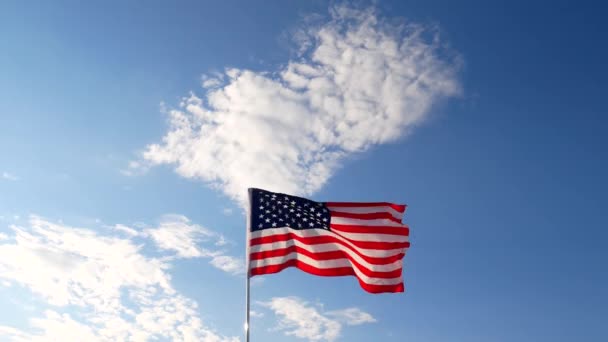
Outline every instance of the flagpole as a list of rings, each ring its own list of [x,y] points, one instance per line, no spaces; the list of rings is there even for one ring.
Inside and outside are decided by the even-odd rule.
[[[245,326],[246,342],[250,342],[249,335],[249,325],[250,319],[249,315],[250,307],[250,281],[249,272],[247,272],[246,287],[246,321]]]
[[[252,191],[251,187],[248,191],[248,197],[249,201],[247,209],[246,236],[246,304],[245,327],[245,342],[249,342],[250,330],[250,259],[250,246],[251,218],[252,196]]]

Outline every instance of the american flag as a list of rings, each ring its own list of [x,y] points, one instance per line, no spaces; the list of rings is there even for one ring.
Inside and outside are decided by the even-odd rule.
[[[402,272],[403,264],[402,260],[409,245],[409,228],[401,222],[406,206],[383,202],[364,203],[348,202],[316,202],[304,198],[257,189],[250,190],[249,276],[277,273],[288,267],[296,267],[308,273],[320,276],[355,276],[364,290],[371,293],[396,292],[404,292]]]

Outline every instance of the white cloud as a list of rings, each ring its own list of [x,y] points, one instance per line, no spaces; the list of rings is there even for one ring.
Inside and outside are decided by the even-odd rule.
[[[245,264],[242,258],[237,258],[232,256],[224,255],[214,256],[210,263],[215,267],[229,273],[237,275],[245,273]]]
[[[376,322],[376,319],[368,313],[365,312],[358,308],[353,307],[345,309],[331,311],[326,314],[348,325],[358,325],[366,323],[371,323]]]
[[[210,89],[211,88],[216,88],[222,85],[223,81],[223,75],[216,73],[215,72],[213,76],[205,75],[202,76],[202,87]]]
[[[10,181],[17,181],[20,179],[17,176],[8,172],[2,172],[1,177],[3,179]]]
[[[124,233],[129,236],[134,237],[138,235],[139,235],[138,231],[132,228],[122,224],[116,224],[114,227],[114,229],[123,233]]]
[[[39,341],[100,341],[104,340],[97,336],[93,329],[86,325],[72,319],[69,314],[61,314],[51,310],[46,310],[44,317],[37,318],[33,318],[29,321],[31,325],[35,330],[39,330],[39,333],[27,333],[13,328],[0,326],[0,336],[9,336],[14,341],[34,342]]]
[[[50,222],[39,217],[31,216],[27,227],[13,226],[14,240],[0,242],[0,279],[22,285],[54,308],[45,312],[44,316],[31,318],[29,322],[30,329],[26,331],[6,326],[0,326],[0,338],[16,341],[115,341],[120,340],[139,341],[158,338],[185,341],[239,341],[235,338],[225,338],[204,326],[197,313],[197,303],[177,292],[172,286],[167,271],[171,265],[165,261],[143,255],[140,247],[128,239],[100,235],[89,229],[76,228]],[[68,308],[73,312],[78,312],[77,316],[58,312]]]
[[[213,257],[215,253],[199,246],[199,242],[215,236],[215,233],[199,225],[191,223],[187,217],[179,215],[166,215],[161,221],[159,227],[148,229],[145,231],[154,241],[160,249],[174,251],[178,257],[186,258],[203,257]]]
[[[265,307],[271,309],[279,319],[277,329],[286,335],[293,336],[311,341],[334,341],[339,337],[344,324],[351,325],[357,325],[367,323],[371,323],[377,321],[369,314],[364,312],[357,308],[351,308],[323,313],[321,307],[317,308],[297,297],[274,297],[270,301],[257,303]]]
[[[9,238],[7,234],[3,233],[0,233],[0,241],[5,240],[7,240]]]
[[[232,208],[224,208],[222,211],[223,214],[227,216],[228,216],[232,215],[234,211],[233,210]]]
[[[222,235],[196,224],[192,223],[187,217],[180,215],[165,215],[161,221],[160,226],[144,230],[144,234],[152,239],[161,250],[176,252],[172,257],[187,258],[210,258],[210,264],[215,267],[221,270],[234,275],[244,274],[245,268],[244,261],[238,258],[225,254],[225,251],[214,248],[228,245],[227,239]],[[201,246],[203,242],[214,245],[206,248]]]
[[[216,246],[223,246],[227,245],[232,242],[228,240],[222,235],[220,235],[215,243]]]
[[[441,98],[458,95],[459,87],[456,77],[460,62],[442,43],[435,29],[403,21],[397,25],[380,17],[374,9],[360,10],[339,6],[331,9],[331,19],[322,25],[304,28],[297,33],[299,46],[305,53],[275,71],[261,72],[239,69],[225,70],[222,86],[209,81],[201,97],[191,93],[177,109],[169,110],[170,126],[161,143],[148,145],[139,163],[146,166],[171,163],[180,176],[202,180],[243,204],[246,200],[246,188],[252,186],[296,194],[307,195],[319,190],[348,156],[376,145],[393,141],[405,135],[428,117],[431,107]]]
[[[264,313],[253,310],[250,310],[250,316],[254,318],[260,318],[264,317]]]
[[[146,164],[139,161],[129,161],[127,168],[125,169],[120,170],[120,173],[126,176],[134,176],[141,175],[147,172],[149,165]]]

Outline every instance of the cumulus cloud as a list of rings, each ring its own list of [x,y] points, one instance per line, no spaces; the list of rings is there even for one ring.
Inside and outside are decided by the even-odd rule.
[[[216,77],[205,77],[202,95],[191,94],[183,100],[179,107],[169,111],[169,128],[161,142],[148,145],[140,161],[145,167],[161,164],[174,165],[176,172],[182,176],[201,180],[241,203],[246,201],[246,188],[251,186],[307,196],[320,189],[348,156],[397,139],[405,135],[429,116],[430,109],[439,99],[459,94],[459,85],[456,77],[460,60],[444,46],[435,29],[414,23],[384,20],[373,8],[363,10],[340,6],[331,9],[329,18],[325,23],[302,28],[296,33],[298,48],[303,53],[276,70],[262,72],[233,68]]]
[[[185,341],[238,341],[238,339],[223,337],[204,325],[198,316],[197,303],[179,293],[172,287],[168,270],[171,266],[167,261],[142,254],[141,246],[129,239],[101,235],[92,230],[54,223],[32,215],[26,227],[12,225],[14,238],[0,242],[0,279],[21,285],[54,308],[46,311],[43,316],[30,318],[28,331],[0,325],[0,337],[14,341],[140,341],[152,339],[167,339]],[[73,312],[78,312],[77,316],[59,312],[68,308]]]
[[[96,335],[95,331],[88,326],[72,319],[69,314],[61,314],[51,310],[46,310],[43,317],[36,318],[32,318],[30,324],[35,330],[39,330],[39,333],[27,333],[11,327],[0,326],[0,336],[7,336],[16,342],[21,341],[25,342],[60,341],[98,341],[102,340]]]
[[[277,329],[284,332],[284,335],[293,336],[311,341],[334,341],[339,337],[344,324],[351,325],[358,325],[366,323],[371,323],[376,321],[371,315],[357,308],[351,308],[327,312],[323,312],[322,307],[316,307],[297,297],[275,297],[266,302],[258,302],[262,306],[268,308],[279,318]]]

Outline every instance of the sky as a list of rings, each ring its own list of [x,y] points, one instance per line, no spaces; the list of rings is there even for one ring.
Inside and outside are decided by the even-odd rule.
[[[304,196],[319,201],[390,201],[409,205],[403,221],[411,228],[411,246],[404,260],[405,293],[374,295],[362,291],[353,277],[324,278],[289,269],[277,274],[251,278],[251,341],[605,341],[608,306],[606,201],[608,165],[607,107],[608,52],[604,3],[587,1],[402,1],[350,2],[313,0],[283,2],[111,1],[97,2],[59,1],[2,1],[0,13],[0,341],[243,341],[245,306],[245,224],[246,188],[252,186]]]

